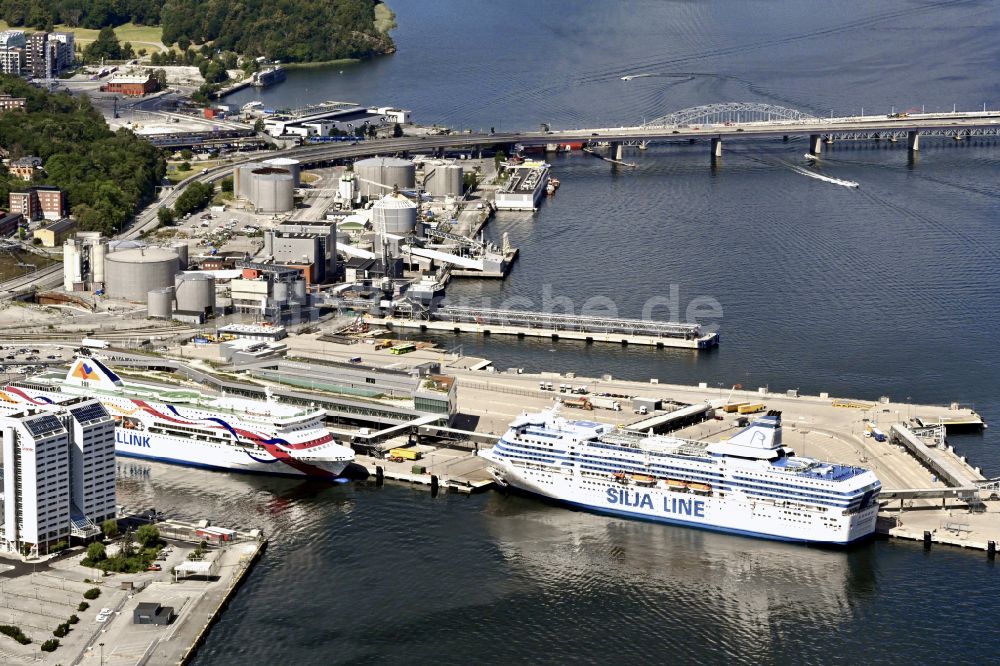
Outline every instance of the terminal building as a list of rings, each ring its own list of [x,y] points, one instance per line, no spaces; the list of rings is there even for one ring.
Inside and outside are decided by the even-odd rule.
[[[69,541],[70,537],[85,539],[100,534],[98,523],[116,515],[115,463],[114,452],[115,439],[114,420],[96,399],[72,398],[63,403],[29,408],[0,406],[0,440],[3,458],[3,509],[2,546],[9,551],[45,554],[56,544]]]

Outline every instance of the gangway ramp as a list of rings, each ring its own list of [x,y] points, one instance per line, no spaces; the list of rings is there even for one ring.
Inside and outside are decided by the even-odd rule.
[[[933,470],[936,475],[949,486],[957,488],[973,487],[987,479],[980,472],[945,450],[928,446],[906,425],[897,423],[892,425],[890,429],[890,441],[901,444],[906,448],[919,460]]]
[[[663,433],[707,418],[713,407],[708,403],[702,403],[681,408],[665,414],[656,414],[649,417],[627,425],[627,430],[646,432],[651,430],[655,433]]]

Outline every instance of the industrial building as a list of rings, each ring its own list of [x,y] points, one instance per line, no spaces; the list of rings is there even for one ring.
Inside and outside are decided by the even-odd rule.
[[[140,97],[157,91],[159,86],[155,77],[150,73],[114,73],[107,82],[100,87],[101,92],[116,93],[127,96]]]
[[[289,322],[303,322],[316,320],[319,311],[313,306],[307,290],[307,283],[302,271],[296,268],[244,261],[236,264],[242,271],[241,277],[230,280],[230,293],[234,312],[259,316],[262,320],[273,324]]]
[[[535,161],[527,161],[520,165],[508,165],[505,170],[508,180],[496,191],[496,206],[498,210],[519,210],[532,211],[536,210],[544,193],[549,180],[549,165],[543,162]]]
[[[36,555],[45,553],[54,545],[71,537],[88,538],[100,533],[97,523],[116,514],[114,442],[114,420],[96,399],[70,398],[65,403],[32,407],[0,405],[0,438],[2,442],[4,518],[2,542],[4,549],[16,551],[26,548]]]
[[[308,283],[313,284],[324,283],[333,280],[337,274],[337,245],[335,224],[331,222],[285,222],[270,230],[265,230],[263,252],[271,261],[297,267],[302,266],[308,267]]]
[[[42,246],[48,248],[53,248],[61,244],[66,237],[73,233],[77,225],[76,220],[67,217],[51,223],[44,227],[40,227],[33,232],[33,237],[39,240]]]
[[[156,247],[141,247],[113,252],[106,255],[104,271],[106,296],[113,298],[119,298],[137,302],[146,302],[150,291],[174,286],[174,277],[179,269],[179,257],[176,250]]]
[[[169,625],[175,619],[176,615],[173,607],[166,607],[156,602],[139,602],[133,612],[133,624],[141,625],[146,624],[164,626]]]
[[[98,232],[78,232],[74,238],[66,240],[63,245],[64,288],[67,292],[90,290],[95,292],[104,288],[104,280],[105,258],[107,251],[107,244]]]
[[[376,199],[395,190],[414,190],[416,182],[416,166],[412,161],[393,157],[374,157],[356,161],[353,166],[358,182],[359,191],[361,196],[370,199]]]
[[[24,220],[24,216],[19,213],[11,212],[4,212],[0,211],[0,238],[8,237],[14,234],[22,224]]]
[[[327,104],[305,109],[299,112],[273,115],[264,119],[265,132],[273,136],[325,137],[337,134],[354,134],[358,128],[369,127],[383,127],[398,123],[402,125],[410,122],[410,111],[392,107],[364,107],[351,104]]]

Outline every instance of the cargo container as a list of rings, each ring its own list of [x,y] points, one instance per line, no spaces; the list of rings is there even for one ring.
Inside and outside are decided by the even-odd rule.
[[[745,402],[741,402],[739,403],[733,403],[724,405],[723,410],[726,413],[734,413],[738,411],[740,407],[749,404]]]
[[[739,406],[737,410],[738,414],[750,414],[759,412],[764,410],[765,406],[763,403],[757,403],[753,404],[744,404]]]
[[[594,407],[616,411],[621,411],[621,406],[619,402],[609,397],[597,396],[591,396],[589,399]]]
[[[422,465],[413,465],[411,468],[411,473],[416,474],[422,475],[426,473],[426,467]]]
[[[401,448],[394,448],[389,451],[389,457],[401,458],[413,461],[421,459],[421,452],[412,448]]]
[[[886,435],[871,422],[867,422],[865,425],[865,435],[871,437],[876,440],[874,441],[883,442],[887,440]]]

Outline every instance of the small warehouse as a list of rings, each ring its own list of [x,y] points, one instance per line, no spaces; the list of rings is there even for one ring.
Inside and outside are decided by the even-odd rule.
[[[35,230],[33,234],[34,238],[39,239],[43,247],[52,248],[62,244],[65,238],[69,236],[76,229],[76,221],[71,218],[64,218],[39,229]]]
[[[136,607],[133,614],[133,624],[159,625],[164,626],[168,625],[176,618],[173,607],[165,607],[158,603],[152,602],[141,602]]]

